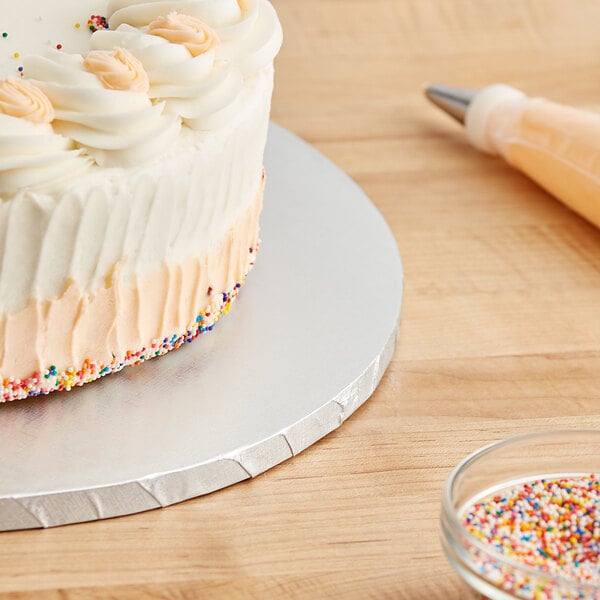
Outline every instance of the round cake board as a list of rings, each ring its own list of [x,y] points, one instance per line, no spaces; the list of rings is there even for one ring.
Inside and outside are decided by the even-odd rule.
[[[403,274],[396,242],[380,213],[352,180],[312,147],[279,126],[271,125],[265,160],[267,181],[258,260],[232,310],[212,332],[176,351],[74,390],[0,405],[0,531],[44,527],[101,519],[158,508],[206,494],[257,475],[294,456],[342,424],[375,390],[393,354],[401,306]]]

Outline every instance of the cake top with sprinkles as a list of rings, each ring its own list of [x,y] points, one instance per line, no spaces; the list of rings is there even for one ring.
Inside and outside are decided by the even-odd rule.
[[[64,50],[71,53],[84,53],[89,50],[90,34],[88,22],[92,16],[102,17],[107,4],[106,0],[58,0],[53,2],[37,0],[20,0],[8,10],[3,10],[0,15],[0,79],[19,76],[22,58],[34,54],[44,54],[47,50],[52,48]]]

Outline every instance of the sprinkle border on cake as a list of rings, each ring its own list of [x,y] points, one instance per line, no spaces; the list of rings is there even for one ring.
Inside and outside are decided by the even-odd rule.
[[[79,387],[112,373],[116,373],[129,366],[136,366],[151,359],[165,354],[193,341],[202,334],[212,331],[217,322],[230,311],[233,303],[245,281],[245,276],[241,282],[236,283],[231,290],[223,292],[217,308],[208,308],[200,311],[188,326],[184,332],[178,332],[161,339],[154,339],[151,343],[136,350],[128,350],[123,356],[115,356],[108,365],[87,358],[79,368],[68,368],[60,371],[56,365],[51,365],[42,373],[34,373],[26,379],[6,378],[2,379],[2,388],[0,396],[0,403],[44,395],[59,391],[69,391],[75,387]]]

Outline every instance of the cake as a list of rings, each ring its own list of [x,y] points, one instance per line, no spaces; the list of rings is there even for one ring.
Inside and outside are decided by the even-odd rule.
[[[268,0],[21,0],[0,16],[0,402],[72,388],[171,351],[212,329],[221,316],[227,313],[253,263],[258,249],[258,225],[264,182],[263,162],[273,81],[273,60],[281,45],[282,33],[276,14]]]

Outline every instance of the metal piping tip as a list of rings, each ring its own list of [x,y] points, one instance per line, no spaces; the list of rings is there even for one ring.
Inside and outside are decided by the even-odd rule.
[[[425,94],[429,100],[464,125],[467,110],[471,102],[477,93],[476,90],[465,88],[455,87],[439,84],[436,84],[426,87]]]

